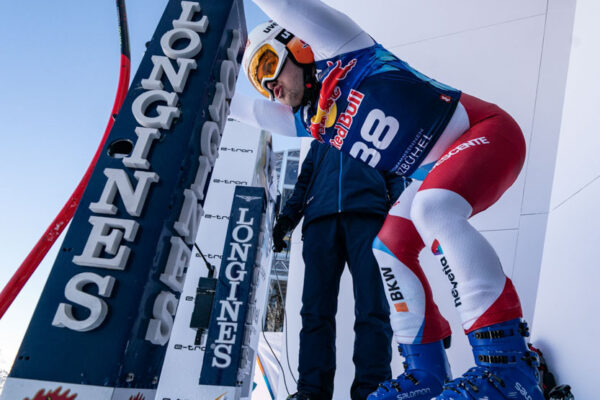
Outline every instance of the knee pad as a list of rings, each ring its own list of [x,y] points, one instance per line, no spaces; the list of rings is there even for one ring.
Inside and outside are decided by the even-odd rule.
[[[410,213],[410,217],[418,231],[425,241],[433,240],[434,236],[457,225],[465,222],[470,216],[472,212],[472,208],[466,200],[461,196],[449,190],[443,189],[426,189],[417,193],[413,201]]]

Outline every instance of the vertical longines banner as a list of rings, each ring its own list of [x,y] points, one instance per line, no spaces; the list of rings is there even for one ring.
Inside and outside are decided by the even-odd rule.
[[[261,240],[264,236],[261,231],[266,204],[265,188],[237,186],[234,195],[229,222],[211,315],[208,332],[207,345],[199,381],[203,391],[210,392],[210,387],[224,389],[241,387],[246,379],[244,366],[254,362],[254,353],[251,348],[251,326],[252,314],[257,312],[254,296],[260,270],[256,268],[261,256],[259,250],[262,244]],[[237,394],[232,398],[240,398]]]
[[[208,0],[188,1],[170,0],[139,68],[59,252],[5,386],[2,399],[122,399],[149,400],[153,399],[193,244],[203,212],[202,206],[234,90],[247,34],[242,0]]]

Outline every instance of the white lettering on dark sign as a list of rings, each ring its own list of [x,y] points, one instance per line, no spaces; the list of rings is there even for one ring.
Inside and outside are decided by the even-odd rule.
[[[173,28],[165,33],[160,40],[162,54],[151,56],[153,67],[148,77],[140,82],[144,91],[133,100],[131,111],[139,126],[135,130],[137,140],[130,155],[122,159],[123,169],[107,168],[103,171],[107,179],[99,200],[88,205],[93,213],[104,215],[89,217],[92,229],[82,253],[72,258],[75,265],[113,270],[125,270],[132,251],[124,242],[133,242],[136,238],[139,225],[134,219],[141,215],[154,184],[161,180],[157,173],[150,171],[151,165],[147,157],[154,145],[159,145],[163,130],[169,130],[174,120],[181,116],[178,94],[183,93],[189,77],[197,67],[195,59],[202,50],[201,34],[206,32],[209,22],[205,15],[198,19],[201,8],[199,2],[181,1],[181,14],[173,23]],[[203,211],[199,201],[203,200],[207,180],[218,154],[218,148],[229,110],[228,100],[232,99],[239,70],[237,55],[242,45],[240,32],[233,29],[230,47],[226,49],[227,57],[221,64],[213,98],[209,108],[210,120],[205,121],[200,134],[201,153],[195,179],[190,188],[184,190],[181,212],[173,228],[178,235],[170,238],[171,249],[159,280],[174,292],[182,292],[185,276],[184,272],[190,259],[191,252],[188,246],[193,243]],[[83,291],[84,286],[92,284],[97,286],[99,296],[109,298],[116,281],[114,277],[85,272],[73,276],[65,288],[65,298],[90,310],[90,315],[84,320],[75,319],[71,304],[60,303],[51,325],[84,332],[100,327],[108,314],[108,306],[104,300]],[[165,345],[169,338],[178,301],[172,292],[162,290],[155,299],[145,338],[153,344]],[[118,213],[114,202],[118,193],[125,207],[125,211],[132,219],[105,217]],[[222,334],[223,344],[234,334],[224,325]],[[135,186],[125,170],[134,170]],[[183,43],[180,49],[173,49],[175,42]],[[165,90],[165,82],[169,83],[173,92]],[[156,111],[152,116],[146,113],[151,107]],[[235,312],[235,302],[232,307],[227,312]]]
[[[248,267],[254,265],[254,259],[248,266],[248,261],[249,249],[252,243],[247,243],[253,238],[255,233],[252,226],[254,219],[245,219],[249,208],[239,208],[240,215],[233,228],[226,261],[225,270],[225,277],[230,286],[229,294],[224,300],[220,300],[220,312],[217,318],[218,336],[214,343],[214,353],[211,365],[218,368],[226,368],[230,366],[231,362],[231,353],[237,337],[237,331],[240,307],[244,303],[239,298],[238,287],[248,273]]]

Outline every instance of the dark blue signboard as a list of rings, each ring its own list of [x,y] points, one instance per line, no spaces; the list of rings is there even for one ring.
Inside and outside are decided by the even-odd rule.
[[[10,374],[14,378],[122,388],[156,388],[188,262],[202,212],[202,207],[236,81],[247,35],[242,0],[210,0],[187,1],[170,0],[137,72],[58,255]]]
[[[209,326],[206,349],[200,379],[200,385],[225,386],[233,387],[240,384],[237,377],[244,346],[248,346],[245,328],[257,258],[257,250],[260,246],[261,228],[266,202],[265,189],[257,187],[237,186],[235,191],[217,284],[217,288],[213,304]]]

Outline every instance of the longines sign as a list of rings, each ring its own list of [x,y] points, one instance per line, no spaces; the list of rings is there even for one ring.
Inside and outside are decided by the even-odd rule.
[[[211,176],[239,70],[239,62],[247,36],[241,0],[197,1],[170,0],[142,61],[63,243],[40,299],[4,391],[19,396],[10,381],[32,381],[59,382],[65,390],[69,383],[101,387],[148,389],[156,388],[179,297],[182,291],[191,251],[203,212],[202,204]]]
[[[256,282],[257,251],[260,245],[261,229],[266,200],[264,188],[237,186],[235,191],[218,279],[216,294],[213,304],[208,334],[207,343],[200,380],[200,385],[225,386],[233,387],[239,383],[238,372],[245,354],[244,348],[249,346],[249,335],[246,331],[248,314],[252,312],[253,298],[252,284]]]

